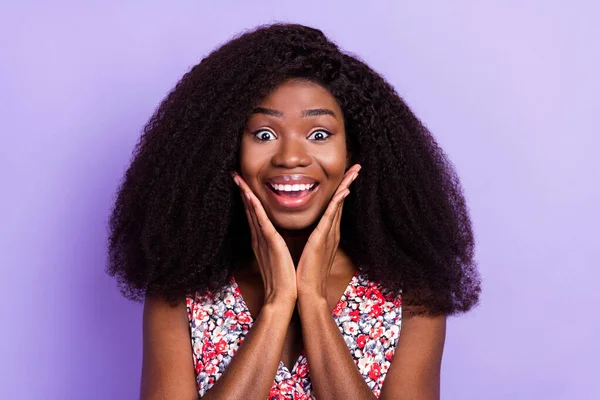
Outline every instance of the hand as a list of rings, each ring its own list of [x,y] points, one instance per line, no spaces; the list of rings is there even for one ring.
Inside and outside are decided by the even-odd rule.
[[[252,246],[262,277],[265,293],[265,304],[278,304],[282,302],[295,306],[297,295],[295,270],[292,258],[285,241],[272,224],[260,202],[247,184],[240,175],[234,172],[233,175],[235,183],[240,187],[246,213],[251,231],[252,241]]]
[[[324,214],[315,229],[309,237],[299,261],[296,276],[298,295],[308,294],[320,296],[326,298],[327,281],[339,243],[340,235],[340,224],[344,199],[350,192],[348,188],[358,175],[361,166],[355,163],[346,173],[331,200]]]

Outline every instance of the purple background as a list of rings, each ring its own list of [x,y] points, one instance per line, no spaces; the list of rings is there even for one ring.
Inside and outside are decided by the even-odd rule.
[[[442,391],[444,399],[600,399],[598,286],[600,205],[599,123],[600,7],[596,1],[368,1],[226,2],[209,6],[203,1],[99,1],[94,4],[78,1],[15,1],[0,4],[0,104],[2,141],[0,147],[1,208],[0,255],[1,276],[0,399],[137,399],[141,360],[141,306],[121,299],[113,280],[104,275],[106,222],[116,188],[144,123],[169,89],[199,59],[240,30],[273,20],[295,21],[320,27],[344,48],[358,54],[393,83],[446,149],[464,182],[478,242],[477,255],[485,285],[481,306],[465,316],[450,319],[443,364]]]

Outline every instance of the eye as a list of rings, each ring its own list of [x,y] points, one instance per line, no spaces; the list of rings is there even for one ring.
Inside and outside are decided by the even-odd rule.
[[[307,138],[313,140],[318,141],[323,141],[327,139],[328,139],[331,134],[331,133],[321,129],[322,130],[317,130],[312,132]]]
[[[266,129],[260,129],[252,133],[258,141],[271,141],[277,139],[277,137],[274,132],[271,131]]]

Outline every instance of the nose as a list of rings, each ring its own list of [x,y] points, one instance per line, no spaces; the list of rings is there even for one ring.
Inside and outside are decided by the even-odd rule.
[[[271,160],[273,166],[277,167],[288,168],[305,167],[311,164],[311,159],[307,151],[306,144],[304,144],[302,139],[298,138],[281,138],[277,151],[273,156]]]

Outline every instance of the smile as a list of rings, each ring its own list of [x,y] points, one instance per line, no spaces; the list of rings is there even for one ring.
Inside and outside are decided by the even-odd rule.
[[[293,193],[300,192],[309,191],[315,186],[314,182],[313,184],[276,184],[270,183],[271,188],[277,193],[284,192],[288,192]]]
[[[271,180],[266,184],[269,199],[273,201],[278,206],[282,208],[299,208],[305,206],[312,198],[319,185],[318,182],[313,179],[308,179],[305,177],[286,177],[278,177]]]

